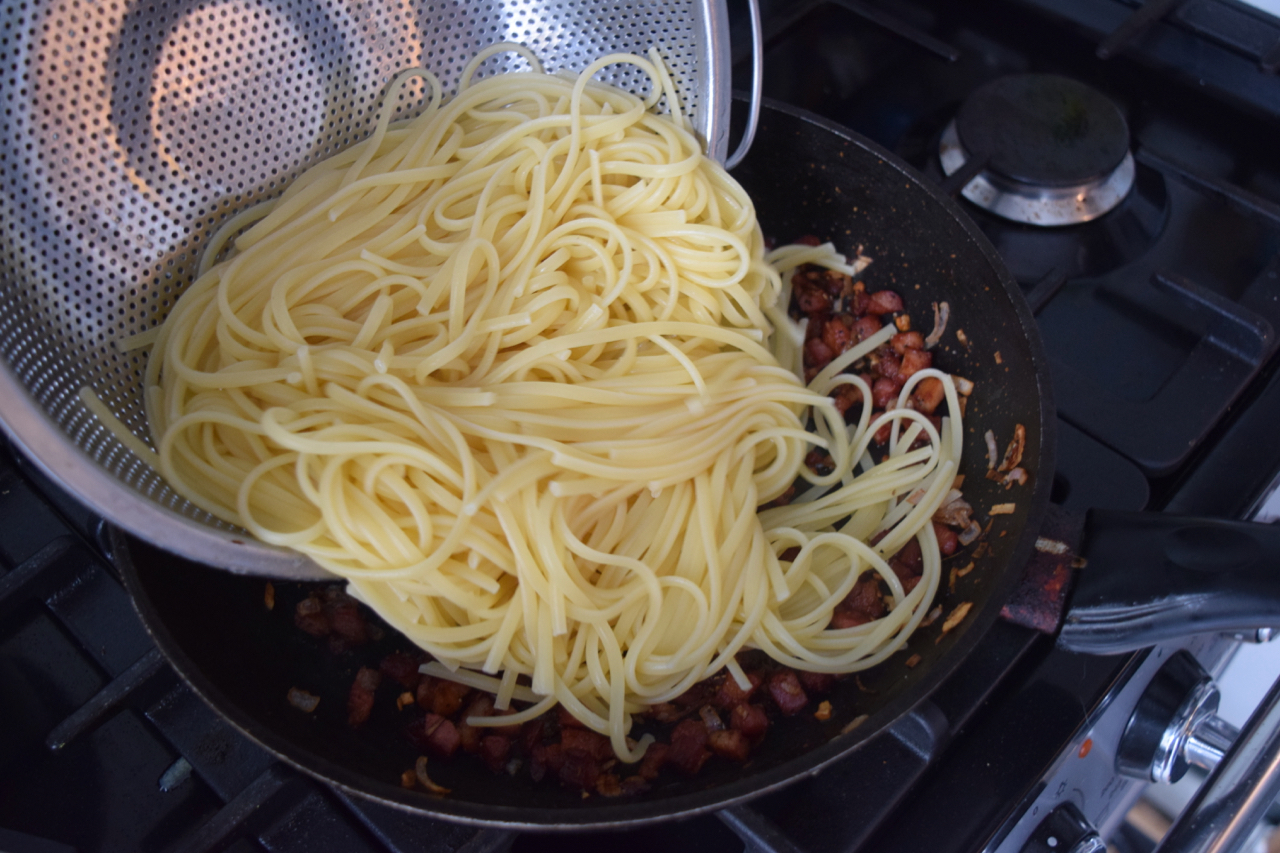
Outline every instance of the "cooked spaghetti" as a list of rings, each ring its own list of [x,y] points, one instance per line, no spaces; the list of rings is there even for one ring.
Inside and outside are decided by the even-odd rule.
[[[558,702],[632,762],[647,746],[627,739],[632,716],[724,668],[745,685],[735,654],[754,647],[793,668],[848,673],[873,665],[897,650],[921,620],[938,585],[940,557],[930,519],[953,485],[962,442],[958,418],[936,425],[905,404],[917,383],[931,376],[944,382],[951,413],[959,412],[954,384],[936,369],[918,372],[901,391],[899,409],[849,425],[828,396],[841,384],[866,385],[840,370],[883,343],[892,328],[847,351],[805,387],[790,368],[803,336],[786,316],[787,295],[779,269],[767,262],[751,199],[721,167],[701,154],[661,63],[634,56],[604,56],[574,79],[533,70],[471,81],[473,71],[500,44],[476,57],[450,101],[430,73],[410,70],[391,83],[373,136],[305,172],[278,201],[233,223],[258,222],[231,242],[226,231],[211,245],[210,260],[229,244],[234,254],[207,267],[164,323],[147,369],[148,411],[163,474],[190,501],[268,542],[295,548],[349,581],[351,592],[435,658],[433,673],[495,691],[500,710],[516,700],[531,704],[501,724],[534,717]],[[895,605],[883,618],[853,628],[830,629],[833,610],[868,571],[882,577]],[[654,82],[646,99],[591,81],[600,69],[621,61],[640,67]],[[924,578],[908,593],[886,560],[914,536],[924,551]],[[391,109],[410,76],[424,79],[429,101],[416,119],[392,124]],[[781,251],[778,264],[842,263],[829,248]],[[813,487],[793,504],[757,512],[800,476]],[[868,449],[878,428],[892,421],[888,459],[874,465]],[[820,477],[803,464],[813,446],[827,448],[835,469]]]

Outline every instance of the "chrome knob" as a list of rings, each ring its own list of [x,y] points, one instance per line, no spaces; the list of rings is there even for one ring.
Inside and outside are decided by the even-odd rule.
[[[1217,716],[1219,693],[1211,678],[1188,651],[1180,651],[1171,657],[1158,672],[1140,699],[1126,726],[1117,751],[1117,770],[1126,775],[1156,782],[1177,782],[1192,765],[1208,770],[1215,768],[1238,735],[1237,729]]]

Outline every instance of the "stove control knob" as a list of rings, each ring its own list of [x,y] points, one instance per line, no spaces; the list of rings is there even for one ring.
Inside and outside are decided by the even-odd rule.
[[[1118,746],[1116,761],[1118,771],[1131,777],[1157,782],[1177,782],[1193,764],[1209,771],[1216,767],[1239,733],[1235,727],[1216,716],[1219,703],[1219,693],[1212,680],[1191,654],[1184,650],[1173,655],[1159,670],[1138,702],[1127,724]]]
[[[1021,849],[1021,853],[1105,853],[1106,845],[1098,833],[1073,803],[1065,802],[1057,806],[1039,825]]]

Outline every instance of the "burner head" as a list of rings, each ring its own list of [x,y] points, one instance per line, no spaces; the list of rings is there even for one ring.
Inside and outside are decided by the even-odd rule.
[[[963,190],[964,196],[985,209],[1015,221],[1048,226],[1081,223],[1102,215],[1120,202],[1132,187],[1134,174],[1127,124],[1118,107],[1102,94],[1070,78],[1046,74],[1027,74],[1002,77],[977,89],[966,99],[954,121],[944,131],[940,152],[944,171],[951,175],[975,157],[984,163],[983,169]]]
[[[1002,77],[975,90],[963,104],[956,120],[957,132],[964,149],[972,155],[989,155],[987,168],[998,175],[1017,182],[1042,187],[1073,187],[1101,180],[1119,167],[1129,149],[1129,134],[1126,121],[1116,105],[1100,93],[1070,78],[1046,74],[1030,74]]]

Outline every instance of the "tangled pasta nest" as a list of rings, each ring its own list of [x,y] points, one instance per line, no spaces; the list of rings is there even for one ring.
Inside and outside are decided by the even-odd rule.
[[[532,705],[492,723],[511,724],[561,704],[630,762],[646,747],[627,738],[632,714],[672,698],[723,667],[745,684],[734,655],[753,647],[794,668],[843,673],[875,664],[897,649],[922,618],[938,584],[940,558],[929,520],[954,480],[961,445],[958,418],[938,429],[907,407],[848,426],[827,395],[839,384],[863,381],[838,372],[884,340],[880,335],[843,355],[805,388],[788,367],[797,348],[781,271],[801,263],[842,264],[832,251],[792,246],[767,260],[751,199],[719,165],[707,159],[678,111],[659,116],[653,106],[678,103],[662,64],[633,56],[604,56],[575,79],[542,73],[531,53],[534,70],[471,81],[478,55],[451,101],[431,74],[413,69],[392,83],[372,137],[303,173],[280,199],[232,221],[223,236],[261,219],[234,242],[234,255],[206,269],[164,323],[147,369],[148,411],[163,474],[189,500],[267,542],[295,548],[349,582],[352,593],[437,659],[431,671],[495,691],[500,710],[516,699]],[[866,571],[883,577],[896,606],[871,624],[830,630],[832,611]],[[592,74],[617,61],[634,63],[654,80],[648,99],[594,83]],[[924,550],[924,579],[907,594],[885,559],[915,536]],[[419,117],[392,125],[388,118],[405,80],[422,77],[431,96]],[[894,422],[890,457],[873,465],[866,448],[885,418]],[[757,512],[799,476],[814,487],[795,504]],[[827,447],[836,470],[820,478],[802,464],[812,446]],[[952,412],[958,411],[950,378],[926,369],[901,392],[930,375],[944,379]]]

